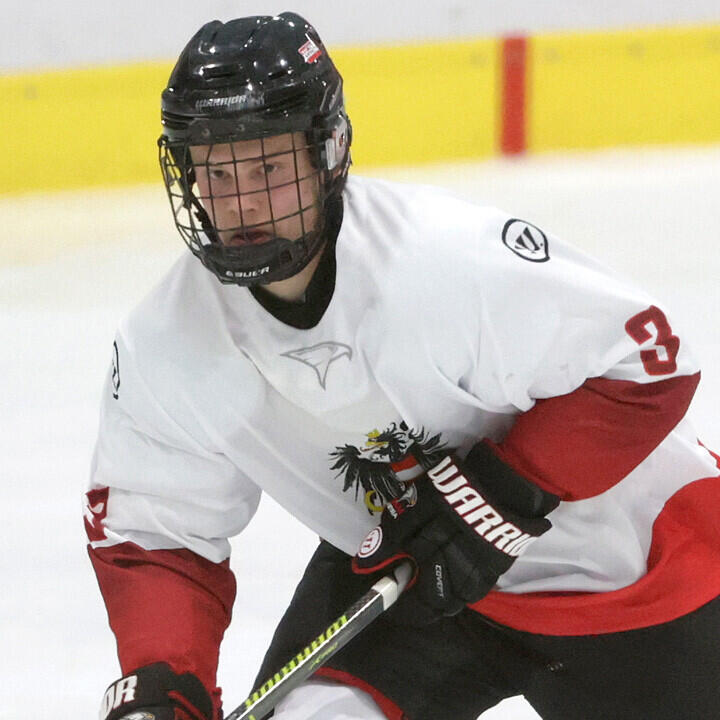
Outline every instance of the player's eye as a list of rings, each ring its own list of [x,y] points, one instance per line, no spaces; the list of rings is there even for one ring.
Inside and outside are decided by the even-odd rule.
[[[219,181],[228,178],[228,173],[225,169],[221,168],[208,168],[208,176],[213,180]]]

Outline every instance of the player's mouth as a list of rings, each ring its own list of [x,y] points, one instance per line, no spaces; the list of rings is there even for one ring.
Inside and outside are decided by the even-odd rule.
[[[271,240],[273,237],[270,233],[260,230],[248,230],[236,232],[223,239],[223,244],[227,247],[238,247],[263,244]]]

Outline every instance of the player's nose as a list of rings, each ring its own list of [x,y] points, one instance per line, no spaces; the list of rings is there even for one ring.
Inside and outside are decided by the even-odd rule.
[[[267,214],[267,209],[269,204],[267,190],[264,188],[259,189],[242,185],[238,182],[235,193],[222,198],[222,204],[223,212],[229,214],[246,225],[251,218],[257,222],[257,217]]]

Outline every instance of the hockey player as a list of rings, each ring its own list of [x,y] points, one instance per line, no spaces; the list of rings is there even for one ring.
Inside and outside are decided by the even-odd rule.
[[[394,606],[275,709],[275,719],[472,720],[504,698],[522,693],[545,720],[695,720],[719,717],[720,478],[715,456],[698,441],[686,412],[699,379],[698,367],[672,315],[653,299],[531,223],[488,207],[476,207],[438,190],[349,177],[351,136],[340,77],[315,30],[294,13],[205,24],[184,49],[163,93],[160,159],[175,222],[190,251],[119,328],[105,394],[86,510],[90,553],[117,642],[123,676],[104,693],[101,719],[216,720],[222,716],[216,673],[220,641],[230,619],[236,584],[229,567],[229,540],[249,523],[264,490],[322,538],[268,652],[258,677],[270,675],[395,562],[411,557],[414,583]]]

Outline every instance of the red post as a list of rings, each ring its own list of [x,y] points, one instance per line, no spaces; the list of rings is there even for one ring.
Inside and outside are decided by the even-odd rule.
[[[527,148],[527,112],[526,108],[527,86],[527,36],[509,36],[502,39],[502,48],[501,71],[502,75],[501,98],[501,130],[500,147],[503,154],[515,155],[523,153]]]

